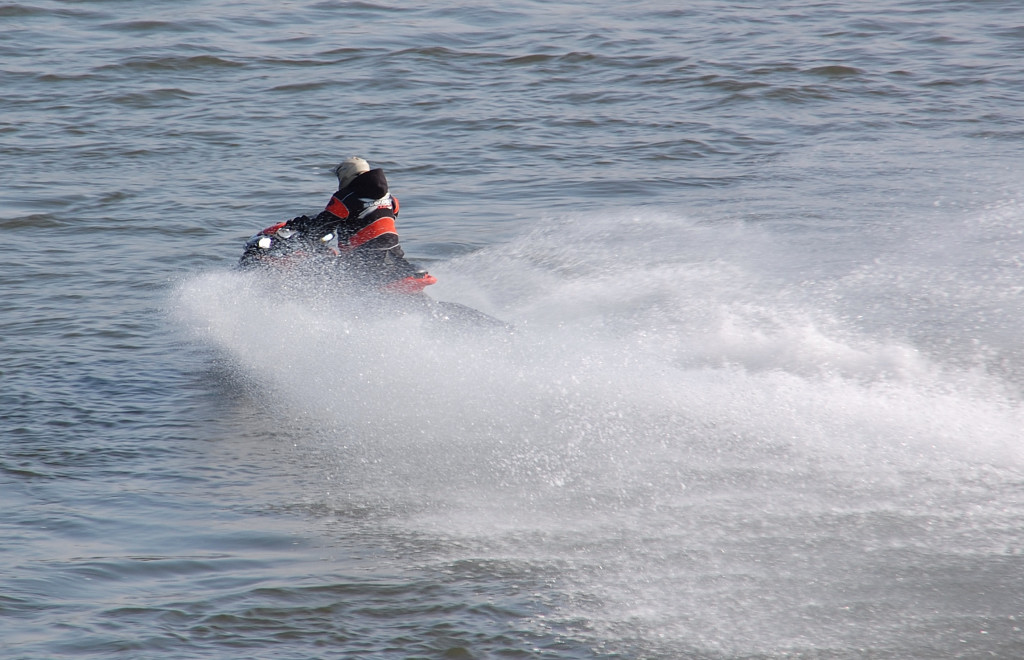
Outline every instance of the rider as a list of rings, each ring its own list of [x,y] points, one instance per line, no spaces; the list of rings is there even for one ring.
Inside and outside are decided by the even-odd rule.
[[[309,242],[317,241],[325,245],[336,237],[338,253],[347,269],[364,283],[400,290],[419,290],[437,280],[406,261],[400,245],[395,223],[399,210],[399,200],[390,194],[387,180],[381,168],[371,169],[367,161],[354,155],[341,162],[334,170],[339,182],[338,190],[334,192],[325,209],[312,218],[303,215],[262,231],[247,247],[247,254],[259,246],[257,239],[261,236],[289,237],[297,233]]]

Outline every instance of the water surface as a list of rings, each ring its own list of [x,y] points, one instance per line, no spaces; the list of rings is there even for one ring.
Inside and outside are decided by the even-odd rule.
[[[6,657],[271,658],[397,657],[718,658],[1015,658],[1024,653],[1022,319],[1024,78],[1014,56],[1024,44],[1024,11],[1017,3],[889,0],[858,3],[634,2],[375,3],[334,1],[183,3],[43,0],[0,4],[0,225],[9,251],[0,275],[0,375],[0,636]],[[276,297],[264,281],[232,271],[245,238],[263,226],[322,208],[332,189],[331,166],[353,153],[385,168],[401,206],[403,248],[440,279],[431,295],[468,304],[516,324],[515,335],[437,334],[420,318],[368,319],[323,285]]]

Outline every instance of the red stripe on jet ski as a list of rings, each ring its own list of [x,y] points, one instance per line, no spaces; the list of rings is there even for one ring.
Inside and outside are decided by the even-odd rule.
[[[394,293],[405,293],[409,294],[421,292],[425,287],[437,283],[437,278],[425,272],[422,276],[410,276],[387,284],[382,287],[382,290]]]

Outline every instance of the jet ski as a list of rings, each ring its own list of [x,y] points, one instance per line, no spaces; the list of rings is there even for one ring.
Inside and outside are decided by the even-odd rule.
[[[416,268],[403,259],[392,257],[390,253],[345,253],[336,247],[334,233],[306,232],[288,226],[288,222],[281,222],[258,232],[247,240],[238,264],[239,270],[266,274],[288,284],[291,289],[298,283],[308,284],[311,289],[328,289],[332,295],[339,294],[355,309],[367,314],[421,314],[430,320],[448,327],[501,329],[511,330],[513,326],[462,303],[436,300],[427,295],[425,288],[438,280],[426,270]]]

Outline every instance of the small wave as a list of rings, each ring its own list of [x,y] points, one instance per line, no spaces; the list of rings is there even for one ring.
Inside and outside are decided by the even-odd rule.
[[[103,24],[99,27],[117,32],[171,32],[214,31],[216,26],[203,21],[184,21],[180,20],[172,21],[150,20],[130,20]]]
[[[38,7],[27,5],[15,4],[0,5],[0,17],[6,18],[9,17],[20,17],[44,15],[51,13],[48,10]]]
[[[329,80],[318,81],[299,83],[293,83],[271,87],[269,91],[274,92],[283,92],[287,93],[298,92],[305,92],[341,84],[337,81]]]
[[[8,218],[4,218],[0,217],[0,229],[4,230],[27,229],[42,229],[64,227],[67,223],[54,214],[48,213],[35,213],[27,215],[20,215]]]
[[[231,60],[212,55],[197,55],[193,56],[160,56],[130,57],[118,63],[97,67],[99,71],[123,69],[147,71],[166,70],[184,71],[217,68],[242,68],[247,66],[245,63]]]
[[[813,68],[806,71],[807,74],[832,78],[837,78],[861,75],[863,71],[855,67],[840,65],[828,65]]]
[[[109,97],[109,102],[115,105],[121,105],[136,108],[166,107],[169,101],[193,99],[197,94],[179,88],[161,88],[140,92],[134,92],[116,95]]]
[[[63,8],[57,9],[50,9],[33,5],[17,4],[4,4],[0,6],[0,18],[14,17],[51,16],[82,18],[97,18],[103,15],[89,10]]]

